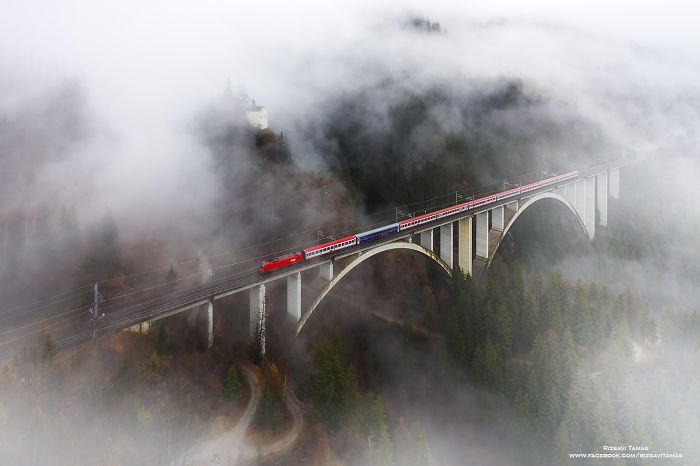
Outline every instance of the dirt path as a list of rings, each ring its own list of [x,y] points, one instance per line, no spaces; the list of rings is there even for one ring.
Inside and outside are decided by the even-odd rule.
[[[303,426],[303,419],[301,414],[299,401],[291,390],[287,390],[286,397],[286,403],[293,417],[293,425],[289,432],[283,437],[272,443],[267,445],[246,445],[244,448],[244,457],[248,458],[253,457],[264,456],[283,451],[292,446],[295,442]]]
[[[228,465],[235,464],[239,461],[280,452],[292,446],[295,442],[301,430],[303,423],[303,419],[300,409],[300,404],[291,390],[287,390],[286,403],[293,417],[293,425],[289,432],[283,437],[268,445],[251,445],[246,438],[246,433],[251,422],[261,396],[260,382],[256,374],[247,367],[242,367],[251,391],[251,397],[244,413],[236,425],[227,433],[217,438],[203,442],[195,448],[188,465]]]

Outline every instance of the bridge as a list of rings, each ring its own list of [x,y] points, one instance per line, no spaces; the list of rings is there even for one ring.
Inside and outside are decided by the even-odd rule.
[[[196,312],[208,346],[213,345],[213,307],[215,301],[237,293],[249,292],[250,338],[265,325],[266,285],[281,280],[286,280],[287,314],[296,325],[297,336],[323,299],[340,281],[362,262],[384,252],[399,249],[413,251],[424,255],[439,265],[448,276],[456,265],[478,281],[482,281],[503,239],[522,213],[535,203],[548,199],[556,201],[565,207],[584,233],[593,241],[597,225],[606,226],[608,221],[608,197],[618,198],[620,194],[620,169],[631,162],[623,160],[608,163],[578,171],[577,177],[498,201],[489,202],[471,210],[445,217],[371,241],[355,245],[319,258],[305,260],[268,272],[260,272],[257,267],[216,278],[209,283],[198,283],[186,289],[140,301],[102,307],[103,315],[98,314],[99,299],[96,286],[91,320],[83,318],[67,326],[51,320],[26,324],[25,331],[9,338],[0,335],[0,360],[9,357],[11,351],[30,335],[43,331],[51,332],[60,351],[127,329],[134,331],[147,331],[154,321],[189,310]],[[313,279],[321,284],[321,290],[306,308],[302,309],[302,276]],[[264,353],[264,332],[262,332],[262,348]]]

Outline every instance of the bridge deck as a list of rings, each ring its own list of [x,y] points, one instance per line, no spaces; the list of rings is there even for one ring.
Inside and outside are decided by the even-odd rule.
[[[374,242],[364,243],[325,257],[301,262],[270,273],[262,273],[256,268],[226,275],[217,279],[213,287],[209,284],[198,285],[144,301],[117,306],[105,306],[99,310],[106,315],[96,321],[95,336],[100,338],[145,321],[154,320],[205,304],[213,299],[220,299],[226,296],[244,291],[255,286],[284,278],[288,275],[317,267],[321,264],[342,259],[387,243],[409,238],[418,234],[500,206],[504,206],[516,199],[510,199],[482,206],[478,209],[447,218],[438,219],[417,229],[397,233]],[[71,325],[51,325],[50,331],[54,337],[59,349],[66,349],[92,340],[93,324],[87,313]],[[631,162],[615,161],[580,171],[578,178],[561,183],[567,184],[610,169],[618,168]],[[11,347],[17,347],[21,339],[11,335],[0,342],[0,359],[8,358]],[[476,256],[473,263],[474,279],[480,279],[486,271],[487,261]],[[39,331],[41,319],[23,326],[25,334],[35,336]],[[554,190],[554,186],[549,186],[516,198],[522,200],[541,192]],[[493,240],[502,232],[491,230],[489,234],[489,246],[495,248],[498,242]],[[515,212],[505,208],[505,224],[508,224]],[[493,251],[489,249],[489,257],[493,256]]]

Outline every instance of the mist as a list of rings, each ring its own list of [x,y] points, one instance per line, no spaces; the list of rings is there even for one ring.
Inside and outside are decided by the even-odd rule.
[[[630,288],[644,291],[653,313],[699,307],[696,236],[699,210],[700,77],[696,7],[683,1],[562,4],[558,2],[478,2],[462,7],[449,2],[323,2],[238,4],[211,0],[191,4],[166,2],[98,4],[79,0],[59,3],[32,1],[4,1],[0,27],[0,225],[11,224],[10,242],[25,234],[27,219],[68,207],[74,209],[80,231],[85,235],[110,215],[119,229],[119,241],[128,248],[146,244],[163,265],[243,248],[286,236],[286,224],[296,234],[332,225],[335,233],[371,222],[374,211],[405,202],[388,196],[375,204],[366,203],[366,193],[352,193],[337,165],[339,137],[329,129],[350,119],[350,103],[362,102],[354,116],[372,135],[391,130],[391,110],[411,96],[440,91],[447,98],[412,135],[417,149],[398,162],[409,168],[422,166],[431,148],[419,144],[428,136],[453,132],[497,140],[504,134],[527,141],[516,153],[520,167],[563,170],[632,153],[646,160],[623,174],[620,206],[609,219],[610,229],[633,228],[659,249],[623,259],[603,249],[591,257],[565,256],[555,264],[567,278],[603,281],[614,295]],[[11,254],[0,260],[1,299],[6,302],[39,294],[28,285],[40,275],[56,290],[69,284],[61,272],[46,274],[46,256],[59,271],[75,271],[77,262],[48,226],[20,261]],[[242,136],[231,146],[220,143],[240,118],[224,100],[229,90],[268,108],[272,133],[283,133],[291,158],[289,166],[257,166],[255,149]],[[452,452],[440,429],[426,421],[428,440],[437,462],[458,459],[464,450]],[[514,82],[522,97],[517,106],[487,112],[481,102],[501,92]],[[473,186],[500,181],[504,175],[481,157]],[[497,444],[493,432],[470,427],[466,450]],[[437,34],[410,26],[414,17],[441,23]],[[289,180],[296,175],[331,179],[323,187],[311,180],[301,187]],[[380,294],[370,273],[366,281],[367,303]],[[478,451],[490,463],[518,462],[513,458]],[[672,230],[676,217],[695,227],[684,231]],[[220,169],[223,154],[235,162],[230,173]],[[275,245],[275,249],[255,249],[261,255],[299,244]],[[387,341],[386,354],[399,354],[396,341]],[[397,369],[389,388],[407,372]],[[466,394],[462,406],[475,404]],[[512,413],[502,413],[506,425]]]
[[[439,84],[463,93],[476,92],[488,82],[505,78],[521,79],[527,90],[548,100],[546,111],[575,116],[599,126],[611,152],[627,147],[665,157],[685,154],[695,146],[697,79],[694,51],[688,45],[690,12],[664,15],[666,23],[656,21],[657,6],[635,3],[635,15],[626,15],[627,8],[559,7],[542,1],[524,8],[511,2],[490,6],[478,5],[464,10],[437,3],[427,12],[413,4],[394,3],[375,6],[365,3],[330,6],[312,3],[293,8],[286,6],[228,6],[216,1],[196,6],[155,4],[147,6],[127,3],[97,6],[78,1],[59,6],[33,2],[8,2],[2,28],[2,99],[4,117],[11,120],[49,98],[48,94],[70,79],[80,94],[77,102],[66,102],[84,126],[79,145],[64,152],[58,166],[41,164],[34,168],[37,183],[14,196],[4,195],[4,210],[29,198],[53,198],[57,180],[69,180],[76,192],[63,195],[81,203],[80,215],[101,215],[106,207],[135,228],[174,218],[177,224],[199,225],[217,220],[206,216],[221,193],[207,152],[192,135],[193,115],[222,94],[228,82],[271,110],[271,128],[289,134],[292,155],[302,170],[327,171],[317,146],[296,131],[310,122],[324,123],[324,103],[330,97],[376,86],[386,78],[402,80],[404,86],[417,91]],[[412,13],[442,21],[446,34],[428,36],[404,26]],[[393,96],[376,94],[379,113]]]

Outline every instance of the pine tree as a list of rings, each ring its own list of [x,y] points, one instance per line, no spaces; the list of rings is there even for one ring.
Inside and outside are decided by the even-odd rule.
[[[558,379],[559,383],[558,388],[561,394],[567,393],[572,383],[576,369],[577,360],[576,359],[575,347],[570,329],[567,327],[564,332],[559,338],[557,357],[557,367],[559,375]]]
[[[595,282],[592,282],[589,287],[587,301],[591,315],[592,333],[592,338],[591,340],[592,344],[597,344],[601,342],[605,332],[605,314],[603,302],[601,294]]]
[[[561,422],[555,433],[552,443],[552,454],[553,452],[552,464],[555,465],[565,464],[569,458],[569,453],[571,453],[571,445],[570,435],[565,423]]]
[[[164,321],[161,321],[158,327],[157,335],[156,339],[155,350],[161,355],[165,355],[168,349],[167,342],[167,328]]]
[[[514,409],[518,420],[529,428],[531,425],[532,419],[534,419],[536,410],[533,404],[533,400],[529,394],[529,390],[525,391],[518,389],[514,402]]]
[[[42,347],[42,359],[46,362],[51,363],[56,354],[58,350],[57,345],[52,335],[48,332],[44,332],[43,342]]]
[[[227,374],[225,390],[225,395],[228,400],[235,400],[239,397],[241,388],[241,384],[239,380],[238,373],[236,369],[235,364],[231,364]]]
[[[352,367],[346,365],[339,337],[337,335],[332,341],[326,338],[321,339],[315,343],[313,352],[314,372],[312,383],[312,389],[314,402],[324,421],[332,430],[341,426],[350,416],[353,403],[357,397],[357,381]]]
[[[513,324],[511,315],[507,312],[505,304],[501,304],[496,309],[494,317],[494,325],[492,330],[490,333],[492,336],[492,343],[502,359],[505,360],[510,356],[512,350],[513,332]]]
[[[518,321],[514,327],[515,335],[515,340],[518,347],[523,348],[530,347],[534,340],[539,327],[539,319],[532,296],[529,295],[526,299],[523,307],[518,316]]]
[[[420,423],[417,421],[412,424],[411,430],[412,440],[409,452],[408,466],[427,466],[430,464],[427,444],[425,432]]]
[[[567,397],[564,407],[561,421],[565,426],[570,435],[570,438],[573,439],[579,437],[575,434],[580,430],[579,427],[580,422],[574,402],[571,397]]]
[[[370,447],[370,453],[374,464],[383,466],[392,464],[392,457],[391,444],[386,423],[386,414],[382,400],[379,395],[376,396],[370,391],[367,398],[368,411],[365,423],[365,431]]]
[[[542,284],[542,277],[539,268],[535,265],[528,274],[528,286],[530,293],[534,300],[536,306],[541,306],[542,292],[543,287]]]
[[[510,279],[511,283],[509,288],[514,297],[515,309],[517,310],[523,306],[525,298],[525,288],[522,270],[517,260],[509,266],[510,274]]]
[[[542,336],[538,334],[535,339],[530,357],[532,362],[532,367],[536,374],[541,387],[546,387],[552,384],[552,372],[551,368],[549,350],[546,345]]]
[[[462,324],[463,320],[460,315],[460,311],[454,306],[448,319],[448,323],[445,334],[445,343],[449,354],[457,366],[464,365],[466,359],[465,354],[465,339],[462,330]]]
[[[554,427],[557,425],[559,416],[559,407],[560,401],[555,386],[550,386],[547,391],[547,395],[544,399],[544,404],[540,406],[538,414],[538,433],[541,439],[548,439],[552,438]]]
[[[481,384],[495,391],[502,392],[504,387],[503,361],[499,353],[491,342],[488,336],[483,350],[477,346],[472,364],[472,376],[476,382]]]
[[[171,266],[167,274],[165,279],[166,283],[172,283],[176,281],[177,279],[177,274],[173,266]]]
[[[574,338],[579,345],[590,345],[592,341],[593,329],[591,314],[589,310],[585,292],[579,279],[576,285],[573,312],[573,322],[572,326]]]
[[[272,390],[266,382],[262,391],[262,395],[258,404],[254,418],[255,427],[259,430],[269,429],[276,430],[282,424],[283,416],[280,402],[277,398]]]
[[[546,327],[550,327],[557,317],[561,317],[566,300],[566,296],[564,290],[564,281],[561,272],[557,269],[551,273],[543,295],[543,303],[542,307],[543,311],[544,323]]]
[[[652,344],[657,340],[657,331],[656,324],[654,319],[649,312],[648,305],[645,304],[642,308],[640,319],[640,329],[639,333],[644,342]]]

